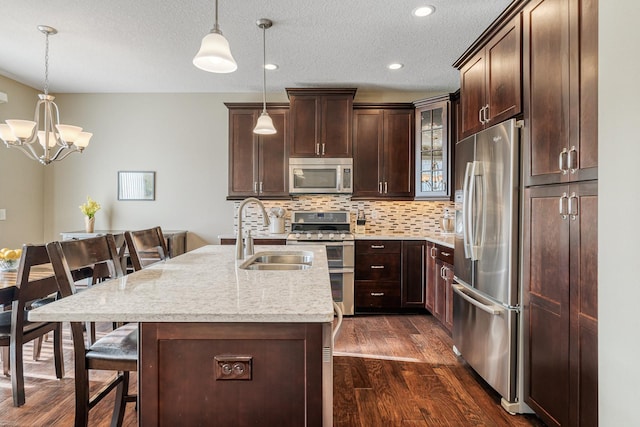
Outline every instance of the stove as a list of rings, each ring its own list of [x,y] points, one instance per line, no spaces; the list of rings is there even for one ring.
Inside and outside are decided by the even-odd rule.
[[[333,299],[340,307],[344,315],[354,315],[354,237],[350,229],[350,215],[348,211],[328,211],[324,212],[312,211],[294,211],[292,215],[292,231],[287,238],[287,245],[324,245],[326,249]]]

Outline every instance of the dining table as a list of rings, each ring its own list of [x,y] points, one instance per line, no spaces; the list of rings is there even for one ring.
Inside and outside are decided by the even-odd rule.
[[[6,305],[11,304],[14,299],[17,286],[18,270],[14,271],[0,271],[0,307]],[[51,264],[45,264],[37,267],[33,267],[30,272],[30,280],[35,280],[53,275],[53,270]]]

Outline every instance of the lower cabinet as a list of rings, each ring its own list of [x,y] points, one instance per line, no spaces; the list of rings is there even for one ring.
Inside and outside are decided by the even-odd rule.
[[[139,403],[138,409],[141,426],[174,425],[209,425],[319,426],[331,424],[330,412],[322,408],[332,400],[330,385],[331,368],[323,361],[324,348],[330,340],[331,324],[316,323],[140,323]]]
[[[419,308],[425,308],[426,271],[425,266],[425,260],[426,242],[418,240],[357,240],[355,247],[355,303],[356,311],[400,311],[404,309]]]
[[[445,327],[450,333],[453,327],[453,291],[452,287],[454,271],[453,266],[453,249],[442,246],[438,244],[430,243],[426,252],[426,270],[427,274],[426,287],[426,294],[427,296],[425,306]]]
[[[395,310],[401,308],[401,281],[402,241],[390,240],[356,240],[355,245],[355,311]]]

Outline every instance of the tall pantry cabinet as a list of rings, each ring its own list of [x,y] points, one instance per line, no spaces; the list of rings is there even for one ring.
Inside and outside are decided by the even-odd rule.
[[[532,0],[523,9],[523,90],[525,127],[523,133],[523,177],[525,187],[523,205],[523,298],[525,393],[524,400],[549,426],[594,426],[598,424],[597,314],[597,0]]]

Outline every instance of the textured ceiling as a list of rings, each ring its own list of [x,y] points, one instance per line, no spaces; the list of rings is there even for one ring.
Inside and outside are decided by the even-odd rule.
[[[267,92],[281,92],[285,87],[346,86],[369,90],[438,92],[454,90],[459,86],[458,73],[451,65],[482,32],[509,4],[507,0],[219,0],[219,26],[229,41],[239,69],[232,74],[211,74],[195,68],[192,61],[202,38],[213,26],[214,0],[3,0],[0,6],[0,74],[37,88],[43,88],[45,37],[35,28],[41,24],[56,27],[59,34],[50,37],[50,92],[55,93],[151,92],[260,92],[262,88],[262,33],[255,23],[258,18],[270,18],[275,24],[266,33],[268,62],[276,63],[281,68],[267,73]],[[414,8],[426,4],[434,5],[437,13],[425,18],[416,18],[410,13]],[[406,65],[400,71],[390,71],[385,67],[393,61]]]

